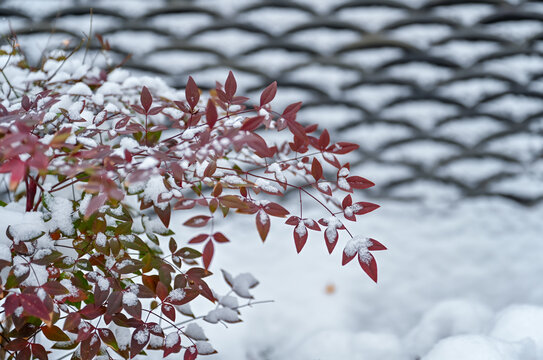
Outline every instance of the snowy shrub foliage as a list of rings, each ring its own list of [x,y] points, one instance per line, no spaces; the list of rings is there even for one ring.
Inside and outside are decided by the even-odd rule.
[[[343,265],[357,257],[361,268],[377,282],[377,266],[371,251],[386,249],[378,241],[350,233],[345,223],[379,207],[372,203],[356,202],[350,194],[375,184],[350,172],[349,164],[340,162],[341,156],[358,148],[354,143],[332,142],[326,130],[320,131],[316,125],[303,126],[295,120],[302,103],[295,103],[278,113],[269,106],[277,91],[276,82],[264,89],[257,104],[236,93],[236,80],[231,72],[225,82],[204,95],[190,76],[183,92],[171,88],[158,78],[134,77],[119,67],[99,69],[62,51],[53,52],[38,68],[30,68],[16,46],[4,46],[0,51],[0,169],[3,200],[0,209],[0,304],[2,308],[2,350],[8,359],[57,359],[130,358],[153,351],[162,351],[164,356],[177,352],[187,360],[215,352],[197,322],[232,323],[240,321],[240,308],[251,304],[251,291],[259,282],[249,273],[234,276],[223,270],[223,276],[232,291],[221,296],[206,284],[214,253],[231,240],[220,229],[222,219],[243,213],[254,220],[262,242],[270,235],[271,218],[284,218],[287,225],[293,226],[293,240],[298,253],[303,249],[310,231],[322,231],[328,252],[332,253],[342,232],[350,237],[343,251]],[[210,301],[209,313],[194,316],[189,304],[199,296]],[[303,207],[308,201],[319,206],[325,215],[320,220],[303,217]],[[300,199],[297,208],[288,210],[276,201],[290,190]],[[170,227],[170,218],[176,210],[188,231],[175,234]]]

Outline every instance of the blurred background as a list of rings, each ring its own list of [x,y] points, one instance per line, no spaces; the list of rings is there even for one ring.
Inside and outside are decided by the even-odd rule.
[[[357,230],[386,244],[390,251],[379,254],[380,284],[374,286],[355,266],[340,269],[340,255],[327,256],[319,236],[297,257],[286,230],[277,230],[277,238],[264,245],[258,243],[256,232],[218,255],[216,266],[253,273],[261,282],[257,297],[275,299],[276,303],[248,309],[243,323],[224,330],[209,329],[219,359],[416,359],[424,356],[439,339],[462,333],[478,333],[513,342],[522,339],[517,328],[504,335],[495,329],[512,304],[541,304],[543,295],[539,280],[543,270],[541,237],[543,222],[543,2],[523,0],[295,0],[93,1],[73,0],[0,0],[0,32],[5,35],[13,29],[30,59],[38,60],[42,51],[76,45],[90,30],[92,6],[92,33],[101,35],[111,43],[111,61],[118,62],[132,54],[126,65],[136,75],[159,76],[175,87],[182,88],[190,74],[202,89],[213,88],[232,68],[238,80],[238,92],[254,97],[270,82],[278,80],[279,90],[274,106],[279,109],[295,101],[305,102],[298,119],[306,124],[317,123],[333,131],[334,138],[357,143],[361,146],[352,163],[355,171],[378,185],[360,195],[383,206],[354,226]],[[543,346],[541,335],[536,344]]]

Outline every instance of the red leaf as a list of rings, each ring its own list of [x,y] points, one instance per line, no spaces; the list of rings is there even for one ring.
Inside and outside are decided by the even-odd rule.
[[[267,86],[263,91],[260,98],[260,105],[261,107],[271,102],[274,98],[276,94],[277,90],[277,83],[275,80],[274,82]]]
[[[164,300],[167,296],[169,292],[167,286],[161,282],[159,281],[156,286],[156,293],[160,300]]]
[[[91,198],[85,212],[85,218],[88,219],[95,212],[105,203],[107,199],[107,195],[105,194],[100,194]]]
[[[349,256],[345,253],[345,249],[343,252],[342,259],[342,264],[343,266],[350,262],[356,256],[357,252],[356,252]]]
[[[322,166],[317,158],[314,158],[312,164],[311,172],[313,177],[317,182],[323,175],[323,171]]]
[[[375,210],[379,208],[380,206],[376,204],[367,202],[357,202],[356,204],[359,209],[353,212],[357,215],[362,215],[370,212]]]
[[[352,198],[350,194],[343,199],[342,203],[342,207],[343,209],[347,208],[347,207],[352,205]]]
[[[101,342],[99,337],[95,332],[94,334],[81,342],[81,346],[80,350],[81,358],[83,360],[92,360],[97,355],[100,348]]]
[[[96,318],[101,315],[102,315],[106,312],[106,308],[104,306],[100,306],[96,304],[91,303],[86,306],[86,307],[79,311],[83,318],[91,320]]]
[[[141,352],[148,342],[150,337],[150,333],[148,329],[145,325],[142,325],[133,332],[131,340],[130,353],[130,358],[133,358]]]
[[[301,219],[299,217],[295,216],[290,216],[285,223],[289,225],[297,226]]]
[[[200,243],[205,241],[209,238],[209,234],[200,234],[192,238],[189,242],[189,244],[191,244]]]
[[[244,122],[240,129],[240,130],[249,131],[253,131],[257,129],[263,122],[266,118],[263,116],[254,116],[256,117],[247,118]]]
[[[308,233],[307,229],[303,223],[304,222],[300,222],[295,228],[293,232],[296,249],[298,253],[300,253],[304,246],[306,242],[308,237]]]
[[[174,322],[176,317],[176,312],[173,306],[172,306],[168,304],[163,304],[161,308],[162,313],[168,317],[172,322]]]
[[[154,322],[150,322],[146,324],[146,325],[152,335],[158,336],[160,337],[164,337],[164,333],[162,327],[158,324]]]
[[[372,187],[376,184],[366,179],[359,176],[351,176],[346,179],[349,184],[350,184],[352,188],[357,189],[364,189]]]
[[[288,105],[281,116],[287,120],[294,120],[296,117],[297,112],[299,111],[302,105],[302,102],[299,102]],[[305,133],[305,128],[304,130],[304,135]]]
[[[5,312],[6,316],[9,316],[14,313],[15,309],[20,306],[20,300],[18,296],[18,295],[13,294],[8,296],[7,296],[3,305]]]
[[[118,130],[126,126],[131,117],[128,116],[124,116],[123,118],[118,121],[115,125],[115,129]]]
[[[69,290],[59,283],[60,282],[54,281],[49,281],[41,286],[45,291],[47,293],[50,295],[60,295],[69,294]]]
[[[307,218],[305,218],[304,220],[303,218],[304,224],[305,226],[310,229],[316,231],[321,231],[321,230],[318,224],[315,220]]]
[[[167,297],[164,301],[174,305],[182,305],[188,303],[198,296],[201,292],[205,292],[206,291],[202,286],[202,290],[192,289],[186,289],[184,290],[185,296],[181,299],[172,299],[171,297]],[[194,280],[195,282],[195,286],[199,286],[197,284],[198,280]],[[203,281],[199,280],[199,282],[203,283]]]
[[[129,305],[123,302],[122,304],[122,308],[130,315],[137,319],[141,319],[142,310],[142,306],[140,301],[138,299],[134,305]]]
[[[217,83],[217,87],[215,90],[220,101],[221,101],[224,103],[228,103],[229,101],[225,92],[219,88],[221,85]],[[225,107],[224,104],[223,107]]]
[[[239,105],[244,103],[248,101],[249,99],[249,98],[241,96],[234,96],[231,102],[231,104],[235,105]]]
[[[145,113],[148,113],[153,101],[152,96],[146,86],[144,86],[141,93],[140,98],[141,103],[145,111]]]
[[[289,213],[290,212],[280,205],[279,204],[271,202],[264,206],[264,211],[265,209],[266,213],[272,216],[281,217],[286,217]]]
[[[196,204],[196,203],[194,200],[190,199],[181,199],[181,200],[177,202],[174,206],[174,209],[179,210],[184,210],[193,208]]]
[[[159,106],[151,108],[148,112],[149,115],[156,115],[160,113],[164,108],[164,106]]]
[[[50,324],[51,320],[51,314],[44,303],[37,295],[31,294],[20,294],[20,301],[23,307],[24,311],[30,315],[37,317],[43,320],[46,324]]]
[[[228,101],[231,101],[237,89],[237,84],[234,76],[232,72],[233,71],[230,71],[226,81],[225,84],[225,90],[226,96]]]
[[[203,227],[208,223],[211,218],[210,216],[203,215],[199,215],[193,217],[186,221],[183,225],[191,227]]]
[[[140,114],[145,115],[146,113],[145,108],[144,110],[141,106],[137,105],[131,105],[131,106],[136,112]]]
[[[371,238],[370,237],[371,244],[372,245],[368,247],[368,250],[372,251],[376,251],[387,250],[387,248],[382,244],[376,240]]]
[[[209,99],[206,108],[206,120],[209,127],[211,129],[213,128],[218,118],[216,107],[214,103],[211,99]]]
[[[21,105],[24,110],[27,111],[30,109],[31,105],[31,103],[28,97],[29,96],[23,95],[21,102]]]
[[[287,125],[290,131],[293,133],[294,137],[298,139],[304,144],[308,141],[308,138],[304,127],[300,124],[294,120],[287,120]]]
[[[15,359],[16,360],[30,360],[31,354],[31,350],[30,346],[27,347],[23,349],[24,350],[19,351]]]
[[[334,155],[328,154],[328,156],[324,156],[324,158],[328,163],[337,168],[341,168],[341,165],[338,160]]]
[[[191,76],[190,75],[185,89],[185,96],[188,103],[192,110],[193,109],[194,109],[198,103],[200,95],[199,90],[196,84]]]
[[[182,360],[194,360],[197,358],[198,352],[196,346],[192,346],[188,348],[187,348],[184,355],[184,359]]]
[[[65,320],[63,327],[64,330],[73,330],[77,329],[81,321],[81,317],[79,313],[75,312],[73,312],[68,314]]]
[[[178,101],[174,101],[174,102],[178,108],[182,111],[186,113],[190,113],[191,111],[191,110],[184,102]]]
[[[163,358],[164,356],[164,358],[173,353],[177,353],[180,352],[181,348],[181,339],[177,333],[173,333],[177,336],[177,338],[174,344],[169,343],[164,345],[163,350],[164,348]],[[170,339],[170,337],[167,338]]]
[[[259,210],[257,214],[256,215],[256,226],[259,234],[263,242],[264,241],[265,241],[270,229],[270,219],[268,215],[264,210]]]
[[[206,244],[203,251],[203,259],[204,269],[208,269],[214,254],[214,246],[212,241],[211,240],[206,243]]]
[[[325,243],[327,247],[327,249],[330,255],[332,253],[338,241],[339,237],[338,230],[334,227],[327,227],[324,233]]]
[[[5,345],[5,349],[11,351],[20,351],[25,348],[28,344],[28,340],[26,339],[20,338],[17,338],[10,340],[8,344]]]
[[[346,154],[353,151],[358,149],[360,147],[356,144],[347,142],[339,142],[335,144],[330,146],[326,151],[331,152],[335,154]]]
[[[10,173],[10,179],[9,190],[14,191],[17,187],[19,183],[23,178],[26,172],[26,167],[25,162],[21,161],[19,157],[16,157],[3,164],[0,168],[0,173]]]
[[[220,232],[217,232],[213,234],[213,236],[214,240],[219,243],[226,243],[230,241],[228,239],[225,235]]]
[[[40,360],[48,360],[48,358],[47,353],[45,349],[42,345],[34,343],[35,344],[31,344],[32,353],[34,357]]]
[[[168,203],[166,207],[163,209],[159,207],[155,206],[154,205],[154,210],[162,222],[166,227],[170,227],[169,226],[171,215],[171,205]]]
[[[369,256],[369,259],[362,258],[360,254],[358,256],[359,263],[362,268],[371,279],[375,282],[377,282],[378,273],[377,269],[377,265],[375,259],[372,254],[368,253],[364,256]]]
[[[106,312],[109,315],[113,315],[121,311],[122,307],[122,292],[118,291],[115,291],[110,294],[108,301],[108,306]]]
[[[325,129],[319,138],[318,142],[320,149],[325,149],[328,145],[330,141],[330,137],[328,131]]]
[[[274,155],[273,149],[268,147],[266,141],[260,136],[255,133],[246,133],[244,139],[247,145],[251,147],[259,157],[270,157]]]

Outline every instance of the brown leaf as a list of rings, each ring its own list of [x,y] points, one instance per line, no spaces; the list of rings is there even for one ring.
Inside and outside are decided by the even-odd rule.
[[[70,341],[70,338],[58,327],[54,325],[49,326],[51,327],[46,326],[42,326],[41,329],[46,338],[52,341]]]

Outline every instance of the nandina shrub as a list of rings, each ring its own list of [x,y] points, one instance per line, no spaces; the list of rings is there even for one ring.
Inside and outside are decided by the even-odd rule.
[[[331,141],[329,134],[315,125],[303,126],[295,120],[302,103],[295,103],[278,113],[269,106],[277,91],[276,82],[264,89],[257,103],[237,94],[235,77],[231,72],[225,82],[204,95],[190,76],[183,93],[170,88],[158,79],[133,77],[120,67],[106,70],[92,67],[57,50],[38,68],[30,68],[15,47],[4,47],[0,52],[2,78],[0,112],[0,171],[5,189],[0,215],[5,234],[0,241],[0,303],[3,308],[2,349],[9,359],[57,359],[65,356],[85,360],[101,356],[109,358],[130,358],[156,349],[166,355],[182,352],[185,360],[214,352],[197,322],[240,322],[239,309],[251,302],[250,289],[259,283],[248,273],[233,276],[223,270],[223,277],[232,290],[222,297],[206,284],[215,251],[231,240],[220,230],[221,220],[240,214],[252,216],[262,242],[270,235],[271,217],[284,218],[286,225],[293,226],[293,242],[298,253],[304,248],[310,231],[323,231],[326,248],[332,254],[342,231],[350,237],[343,251],[343,266],[357,256],[361,268],[377,282],[377,265],[370,251],[386,249],[378,241],[349,233],[345,221],[356,221],[356,217],[378,208],[376,204],[354,201],[352,192],[375,185],[364,178],[350,174],[350,166],[339,159],[357,148],[355,144]],[[189,304],[200,296],[213,304],[209,313],[196,317]],[[192,231],[175,234],[170,227],[172,212],[188,214],[182,224]],[[323,219],[302,217],[303,207],[309,200],[323,209]],[[299,207],[289,210],[277,202],[289,189],[299,197]],[[237,299],[249,299],[243,306]]]

